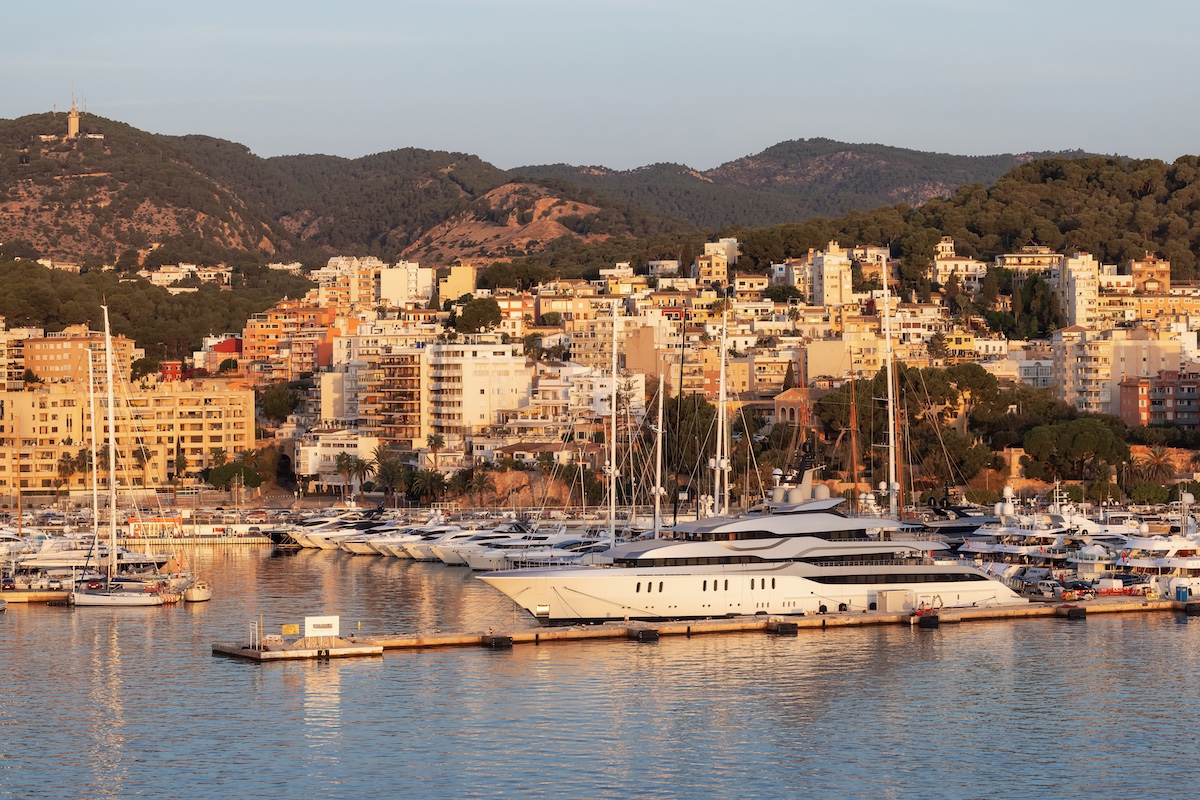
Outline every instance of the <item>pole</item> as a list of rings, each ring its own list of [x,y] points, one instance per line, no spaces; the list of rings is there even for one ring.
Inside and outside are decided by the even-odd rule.
[[[662,481],[664,394],[664,372],[665,366],[660,362],[658,386],[658,405],[657,414],[655,479],[654,496],[654,538],[658,539],[661,535],[662,511],[662,496],[663,492]]]
[[[616,481],[617,469],[616,450],[617,428],[617,362],[618,300],[614,298],[612,305],[612,345],[611,366],[612,370],[611,417],[611,441],[609,445],[609,540],[610,544],[615,544],[616,509]]]
[[[109,574],[110,578],[115,575],[117,562],[117,508],[116,485],[117,475],[116,452],[116,426],[114,384],[114,373],[112,355],[110,322],[107,306],[102,306],[104,312],[106,369],[109,434],[108,441],[109,469],[110,483],[109,487],[110,503],[110,545]]]
[[[896,447],[895,424],[895,397],[893,385],[893,359],[890,318],[891,314],[888,271],[885,265],[883,285],[885,356],[885,364],[887,387],[888,464],[888,481],[887,490],[889,498],[890,515],[895,518],[898,514],[896,490]]]
[[[714,494],[714,502],[720,502],[719,515],[728,516],[730,490],[727,470],[729,466],[728,448],[726,446],[727,432],[727,391],[726,364],[727,342],[728,298],[726,295],[722,321],[722,335],[720,349],[718,431],[716,473],[717,475]]]

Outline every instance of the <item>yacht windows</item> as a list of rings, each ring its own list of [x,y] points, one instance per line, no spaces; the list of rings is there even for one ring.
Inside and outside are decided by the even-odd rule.
[[[636,586],[635,593],[640,593],[641,587],[641,582],[638,582]]]
[[[708,583],[706,579],[703,583],[702,589],[703,591],[707,591],[708,587]]]
[[[952,571],[942,573],[918,573],[866,574],[820,575],[806,576],[810,580],[820,583],[829,584],[885,584],[908,583],[932,583],[989,580],[985,575],[966,572],[956,573]]]
[[[663,590],[663,583],[661,580],[658,585],[658,591],[661,593]]]
[[[724,582],[724,589],[727,591],[729,587],[729,582],[727,578]]]
[[[771,588],[774,589],[775,589],[775,585],[776,581],[775,578],[772,578],[771,581]]]

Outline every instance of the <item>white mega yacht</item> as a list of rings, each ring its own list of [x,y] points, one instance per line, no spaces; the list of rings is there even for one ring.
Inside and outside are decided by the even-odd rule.
[[[935,561],[932,554],[948,547],[942,542],[892,537],[901,524],[891,519],[846,516],[835,509],[840,499],[816,499],[794,504],[769,503],[746,516],[709,518],[677,526],[672,539],[651,539],[616,545],[609,552],[614,564],[607,568],[567,566],[491,572],[479,576],[545,624],[622,619],[687,619],[749,614],[799,615],[835,611],[898,610],[1023,604],[1028,601],[973,566]]]

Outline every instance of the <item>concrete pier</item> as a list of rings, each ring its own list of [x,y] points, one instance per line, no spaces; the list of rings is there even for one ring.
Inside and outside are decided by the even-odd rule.
[[[792,636],[800,631],[875,625],[904,625],[917,626],[923,615],[909,613],[868,612],[842,612],[808,616],[753,616],[681,621],[628,621],[564,627],[546,627],[503,632],[413,634],[404,636],[360,637],[357,641],[379,645],[383,650],[396,650],[441,647],[482,647],[489,640],[501,636],[510,638],[513,645],[604,639],[652,641],[656,638],[641,632],[654,631],[659,636],[688,636],[721,633],[766,632]],[[940,624],[966,623],[977,621],[1054,617],[1079,620],[1095,614],[1170,611],[1184,614],[1186,603],[1168,600],[1152,600],[1140,597],[1103,597],[1098,599],[1073,603],[1035,603],[1013,607],[959,608],[942,610],[935,615]]]

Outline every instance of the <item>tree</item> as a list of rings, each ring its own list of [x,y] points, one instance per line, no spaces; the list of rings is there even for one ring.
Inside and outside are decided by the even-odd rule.
[[[391,497],[395,506],[398,491],[403,491],[407,489],[411,471],[402,466],[397,460],[385,460],[380,463],[377,459],[375,471],[376,479],[384,489],[385,495]]]
[[[350,474],[358,481],[360,489],[360,501],[363,500],[363,485],[365,481],[374,471],[374,467],[371,461],[362,458],[357,456],[353,456],[350,465]]]
[[[489,494],[494,494],[496,489],[494,479],[488,470],[480,468],[473,470],[470,490],[474,496],[473,504],[479,508],[479,495],[484,493]]]
[[[762,293],[765,298],[777,303],[785,303],[792,299],[802,297],[801,292],[794,286],[783,284],[780,284],[767,287]]]
[[[1168,450],[1162,446],[1155,446],[1150,448],[1145,458],[1138,462],[1138,469],[1140,474],[1145,481],[1164,485],[1172,481],[1176,474],[1176,468]]]
[[[469,301],[462,308],[454,323],[455,329],[461,333],[470,334],[477,333],[497,327],[502,322],[502,313],[496,300],[492,298],[477,298]]]
[[[78,471],[77,467],[76,460],[68,454],[65,453],[60,456],[56,465],[57,482],[56,483],[56,495],[64,484],[68,485],[72,476]]]
[[[784,391],[791,389],[795,386],[795,376],[793,363],[789,360],[785,374],[782,387]]]
[[[345,450],[338,453],[335,459],[335,471],[343,477],[343,501],[347,501],[350,487],[350,480],[354,470],[354,460],[355,456]]]
[[[541,324],[547,326],[560,326],[562,323],[562,316],[560,312],[555,312],[547,312],[541,315]]]
[[[927,349],[930,359],[942,360],[948,357],[949,353],[945,336],[942,332],[938,331],[930,337],[927,343]]]
[[[184,477],[190,466],[189,461],[184,451],[180,448],[176,452],[174,460],[174,467],[175,475],[177,479]]]
[[[225,465],[228,459],[227,451],[223,448],[216,448],[211,453],[210,459],[212,468],[218,468]]]
[[[427,447],[430,451],[433,457],[433,463],[435,471],[438,467],[438,454],[444,446],[445,442],[443,435],[434,433],[427,436]]]
[[[237,372],[239,368],[238,360],[235,358],[226,358],[220,362],[218,369],[219,374],[226,374],[230,372]]]
[[[433,501],[446,489],[445,477],[438,471],[433,469],[424,469],[416,472],[412,475],[410,486],[411,490],[416,493],[419,499]]]
[[[294,411],[299,404],[300,400],[299,394],[283,382],[270,385],[264,390],[262,400],[263,417],[282,422]]]

